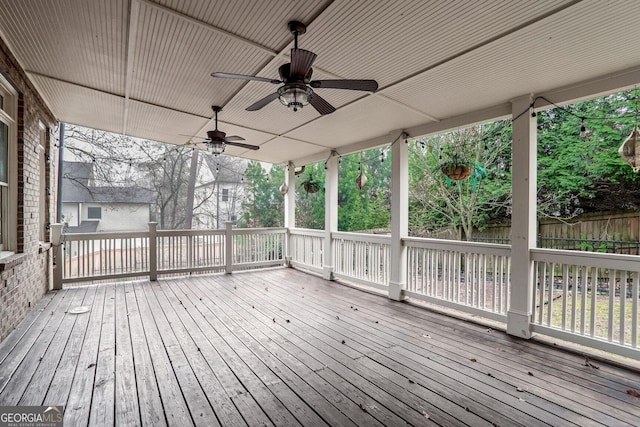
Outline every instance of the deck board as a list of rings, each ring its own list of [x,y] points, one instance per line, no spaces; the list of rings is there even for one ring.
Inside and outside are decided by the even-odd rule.
[[[274,269],[265,271],[76,287],[48,294],[20,326],[0,345],[0,404],[65,405],[65,425],[171,425],[242,426],[285,425],[324,426],[439,425],[443,426],[640,425],[640,400],[625,391],[640,388],[640,373],[598,361],[599,370],[585,365],[583,356],[531,341],[518,339],[480,325],[459,320],[409,304],[394,301],[290,269]],[[74,316],[66,312],[77,305],[91,306],[91,312]]]

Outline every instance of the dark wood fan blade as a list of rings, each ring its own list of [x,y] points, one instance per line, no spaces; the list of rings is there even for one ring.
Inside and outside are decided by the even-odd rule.
[[[229,137],[225,137],[225,142],[234,141],[244,141],[245,139],[239,136],[227,136]]]
[[[252,150],[259,150],[259,146],[258,146],[247,144],[236,142],[231,141],[227,141],[227,145],[236,146]]]
[[[244,75],[240,74],[226,73],[219,72],[215,72],[211,74],[212,77],[223,78],[237,79],[244,80],[248,80],[264,82],[276,84],[282,83],[280,80],[270,79],[262,77]]]
[[[323,98],[314,92],[310,98],[309,102],[320,114],[324,115],[332,113],[337,110]]]
[[[317,55],[313,52],[302,49],[295,49],[295,48],[291,50],[291,63],[290,74],[293,76],[306,76],[315,60]]]
[[[278,98],[278,94],[277,92],[269,95],[261,99],[245,109],[248,111],[255,111],[259,110],[274,100]]]
[[[367,91],[374,92],[378,89],[378,83],[374,80],[314,80],[309,83],[311,87],[316,88],[346,89],[353,90]]]

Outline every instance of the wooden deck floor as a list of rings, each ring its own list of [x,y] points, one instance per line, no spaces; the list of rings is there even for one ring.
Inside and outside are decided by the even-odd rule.
[[[0,405],[65,405],[65,426],[87,425],[202,425],[206,426],[277,425],[386,426],[417,425],[584,426],[599,425],[619,426],[640,424],[640,399],[626,393],[640,388],[639,374],[600,363],[585,367],[584,358],[539,344],[512,338],[505,334],[327,281],[289,268],[258,272],[73,288],[48,294],[24,322],[0,346]],[[71,314],[68,310],[80,306],[91,307],[87,314]]]

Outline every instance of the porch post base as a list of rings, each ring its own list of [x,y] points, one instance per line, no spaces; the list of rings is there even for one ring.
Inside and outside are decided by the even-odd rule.
[[[400,301],[404,299],[404,296],[402,290],[403,286],[401,285],[403,284],[390,282],[389,285],[389,290],[388,295],[389,299],[395,300],[396,301]]]
[[[530,314],[524,314],[516,312],[509,311],[507,314],[507,333],[521,338],[530,339],[533,335],[530,325],[530,321],[531,317]]]
[[[323,269],[323,274],[322,274],[324,279],[327,280],[333,281],[335,278],[333,272],[333,267],[331,266],[324,266]]]

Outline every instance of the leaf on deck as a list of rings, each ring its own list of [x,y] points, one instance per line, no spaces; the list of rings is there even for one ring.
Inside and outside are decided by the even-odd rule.
[[[640,398],[640,393],[638,391],[631,389],[630,389],[625,392],[633,397]]]

